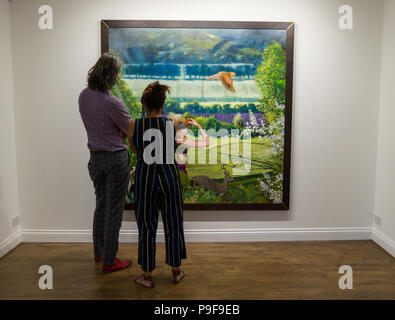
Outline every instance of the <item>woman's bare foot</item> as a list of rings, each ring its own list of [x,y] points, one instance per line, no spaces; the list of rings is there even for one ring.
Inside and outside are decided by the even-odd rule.
[[[144,287],[149,288],[153,288],[154,284],[152,280],[152,276],[147,276],[144,274],[142,274],[136,278],[135,279],[135,283],[136,283]]]
[[[180,282],[185,275],[185,273],[178,268],[174,268],[172,269],[173,283],[175,283],[176,284]]]

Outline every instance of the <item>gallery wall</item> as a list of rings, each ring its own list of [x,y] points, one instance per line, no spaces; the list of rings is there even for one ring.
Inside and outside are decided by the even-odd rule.
[[[86,134],[79,116],[77,103],[79,92],[85,87],[87,71],[100,55],[100,19],[113,19],[283,21],[296,21],[295,36],[294,93],[292,147],[291,205],[289,212],[249,211],[185,212],[185,227],[188,239],[198,241],[332,239],[366,239],[370,237],[374,201],[380,73],[382,15],[382,1],[358,0],[346,1],[354,9],[354,30],[342,30],[338,28],[339,8],[345,1],[311,0],[253,0],[203,1],[73,0],[12,0],[11,5],[15,92],[15,103],[18,179],[24,241],[89,241],[94,207],[94,194],[87,170],[89,154],[86,145]],[[43,4],[50,4],[54,11],[54,29],[43,31],[38,28],[38,7]],[[136,228],[134,222],[125,222],[121,239],[136,240]]]
[[[11,47],[10,9],[8,0],[0,0],[0,28],[1,50],[0,68],[1,72],[0,81],[0,257],[13,247],[20,241],[19,231],[19,225],[13,226],[13,220],[19,216],[19,211],[17,181],[16,155],[15,140],[15,126],[14,111],[13,88],[12,60]]]
[[[395,256],[395,209],[394,202],[395,180],[395,110],[395,93],[394,89],[395,77],[395,44],[394,40],[395,28],[395,1],[391,0],[384,1],[383,33],[382,42],[383,42],[382,59],[382,68],[380,98],[379,123],[377,162],[377,169],[376,192],[375,202],[374,233],[374,239]]]

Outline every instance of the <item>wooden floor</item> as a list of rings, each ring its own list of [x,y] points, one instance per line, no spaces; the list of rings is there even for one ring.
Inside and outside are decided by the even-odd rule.
[[[341,241],[319,242],[309,242],[216,243],[191,243],[187,245],[188,257],[183,266],[186,276],[181,284],[173,285],[170,281],[170,268],[163,263],[164,255],[164,245],[158,244],[158,267],[154,274],[156,288],[149,290],[135,285],[133,279],[141,271],[136,263],[138,247],[134,244],[120,244],[119,257],[133,259],[133,266],[126,270],[106,275],[101,274],[101,265],[93,263],[92,244],[59,244],[23,243],[0,260],[0,299],[255,299],[395,299],[395,259],[371,241]],[[354,274],[353,290],[340,290],[338,286],[338,267],[346,264],[352,266]],[[51,265],[53,268],[54,290],[42,290],[38,289],[39,267],[44,264]]]

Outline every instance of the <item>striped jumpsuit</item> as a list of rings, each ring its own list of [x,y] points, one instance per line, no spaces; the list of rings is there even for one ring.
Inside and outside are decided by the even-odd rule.
[[[139,233],[138,263],[145,272],[150,272],[154,270],[156,266],[155,260],[156,246],[156,234],[158,223],[159,209],[161,212],[165,234],[166,259],[165,263],[173,267],[179,267],[181,264],[181,259],[186,259],[186,251],[183,224],[183,209],[182,188],[178,169],[175,161],[173,148],[166,150],[167,143],[175,144],[174,122],[165,117],[160,117],[156,118],[144,118],[135,120],[135,129],[132,141],[137,150],[137,154],[138,160],[135,175],[135,188],[134,194],[135,212]],[[159,129],[162,134],[163,139],[160,144],[160,148],[150,152],[157,160],[155,152],[159,151],[162,161],[156,161],[149,165],[144,159],[144,149],[157,138],[152,136],[150,141],[143,141],[143,134],[149,129]],[[166,161],[166,151],[172,153],[172,162]],[[166,128],[172,128],[171,134],[166,137]]]

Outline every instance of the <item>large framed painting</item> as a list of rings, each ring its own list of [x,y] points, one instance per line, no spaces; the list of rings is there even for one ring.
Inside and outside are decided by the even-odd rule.
[[[165,115],[181,123],[193,123],[191,127],[186,127],[188,139],[202,140],[208,138],[209,143],[199,143],[177,155],[177,163],[183,188],[184,208],[188,210],[288,210],[290,201],[290,180],[294,26],[293,22],[145,21],[113,20],[101,20],[101,52],[112,52],[119,55],[123,63],[122,76],[111,92],[124,101],[133,118],[142,117],[140,99],[144,88],[150,83],[158,81],[171,87],[171,91],[165,103]],[[133,209],[133,192],[128,192],[126,209]],[[136,156],[131,154],[131,182],[136,162]]]

